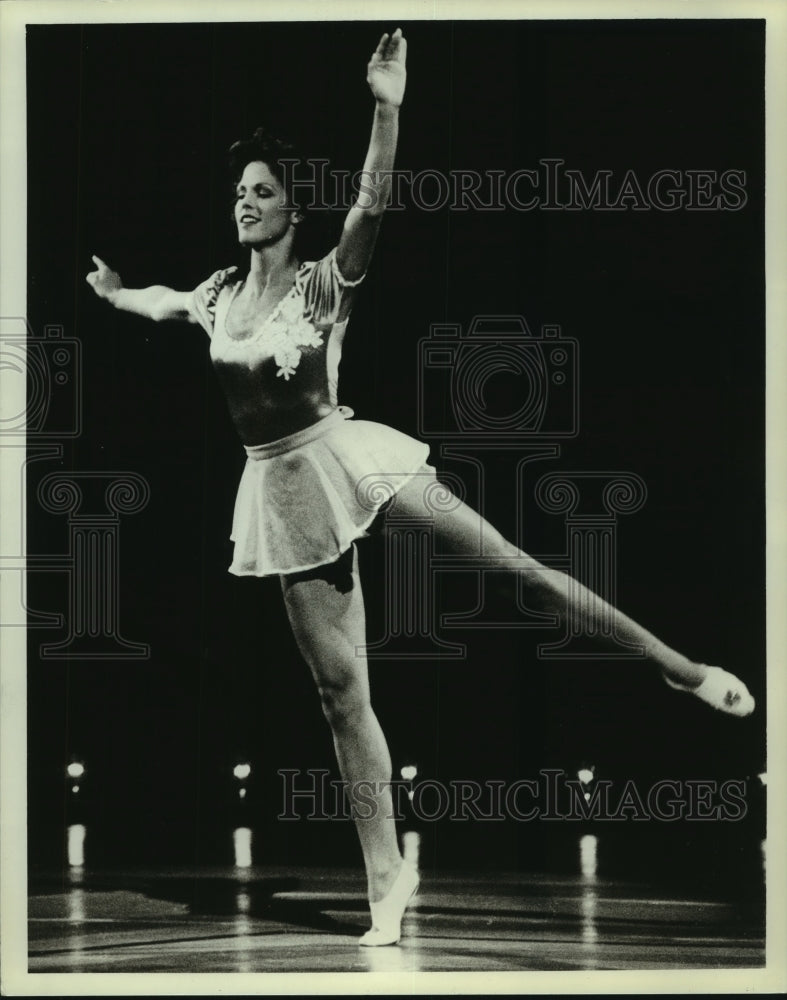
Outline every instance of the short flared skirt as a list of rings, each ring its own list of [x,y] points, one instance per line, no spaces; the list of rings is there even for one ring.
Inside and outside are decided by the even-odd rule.
[[[247,460],[238,489],[234,511],[231,537],[235,550],[229,572],[238,576],[268,576],[306,571],[337,560],[356,540],[363,537],[383,506],[417,473],[434,475],[434,469],[426,464],[430,446],[381,423],[351,419],[354,411],[341,406],[326,417],[303,430],[264,445],[246,447]]]

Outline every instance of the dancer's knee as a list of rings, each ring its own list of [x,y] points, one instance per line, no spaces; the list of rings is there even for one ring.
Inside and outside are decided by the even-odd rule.
[[[355,724],[358,720],[368,709],[370,705],[368,694],[364,686],[353,680],[345,682],[334,682],[317,684],[324,716],[335,733],[340,733]]]
[[[535,569],[539,564],[514,544],[507,539],[496,529],[487,523],[483,531],[483,547],[484,557],[491,563],[495,563],[502,566],[521,567],[523,559]]]

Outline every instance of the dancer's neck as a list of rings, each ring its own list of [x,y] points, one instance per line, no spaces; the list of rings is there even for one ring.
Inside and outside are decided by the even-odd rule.
[[[276,243],[251,249],[250,267],[247,279],[247,286],[261,295],[269,285],[288,284],[293,280],[299,264],[291,241],[281,241]]]

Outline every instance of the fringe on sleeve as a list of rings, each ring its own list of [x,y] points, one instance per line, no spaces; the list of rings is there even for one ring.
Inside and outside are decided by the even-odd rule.
[[[216,304],[220,291],[229,281],[237,269],[236,266],[218,270],[195,288],[191,294],[190,311],[211,338],[212,337],[215,319]]]
[[[310,262],[303,267],[299,276],[305,302],[305,316],[316,326],[330,326],[335,323],[346,291],[358,285],[364,279],[365,275],[355,280],[348,280],[342,275],[336,260],[336,246],[327,255],[317,262]]]

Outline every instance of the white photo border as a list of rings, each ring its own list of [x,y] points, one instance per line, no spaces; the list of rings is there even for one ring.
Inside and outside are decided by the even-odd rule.
[[[787,989],[783,943],[787,938],[787,857],[781,848],[785,834],[787,735],[787,683],[783,666],[787,634],[787,468],[785,387],[787,383],[787,172],[784,123],[787,119],[787,3],[780,0],[655,0],[646,3],[623,0],[484,0],[401,0],[253,2],[249,0],[183,0],[0,0],[0,261],[0,316],[26,316],[25,28],[27,24],[288,21],[345,21],[549,19],[765,19],[766,25],[766,305],[768,713],[768,836],[773,848],[768,859],[766,967],[759,969],[708,971],[434,973],[288,974],[27,974],[26,756],[25,629],[0,629],[0,691],[2,714],[0,753],[0,963],[4,996],[166,995],[388,993],[728,993],[781,992]],[[0,447],[0,552],[23,551],[14,535],[22,522],[19,492],[6,474],[8,458]],[[16,580],[0,577],[0,613]],[[19,401],[0,393],[2,413],[20,412]]]

